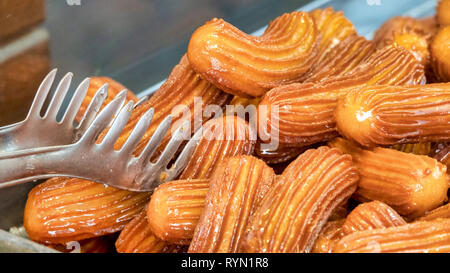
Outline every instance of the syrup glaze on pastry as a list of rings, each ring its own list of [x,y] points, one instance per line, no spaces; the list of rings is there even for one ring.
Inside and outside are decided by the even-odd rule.
[[[450,82],[450,25],[440,29],[437,34],[433,39],[431,46],[431,51],[432,59],[431,61],[433,69],[438,79],[439,80],[445,82]]]
[[[338,242],[335,248],[335,252],[340,253],[443,253],[450,252],[450,219],[438,219],[431,221],[423,221],[394,227],[362,231],[356,232],[346,236]]]
[[[292,12],[279,17],[270,23],[263,35],[257,37],[246,34],[232,25],[221,19],[214,19],[197,29],[193,34],[189,43],[187,55],[194,70],[207,80],[226,92],[243,97],[253,97],[260,96],[270,89],[277,86],[298,81],[302,75],[308,71],[317,55],[318,34],[313,19],[306,12]]]
[[[400,214],[411,218],[420,217],[426,212],[440,206],[443,202],[447,200],[447,192],[449,185],[445,166],[434,159],[427,156],[423,156],[406,153],[391,149],[377,147],[370,150],[365,150],[359,146],[349,141],[342,138],[337,138],[330,142],[328,146],[338,148],[343,152],[351,155],[360,175],[357,193],[352,197],[361,201],[377,200],[385,203],[393,208]]]
[[[358,174],[350,156],[344,155],[337,149],[333,149],[323,146],[317,149],[310,149],[302,154],[288,166],[264,198],[260,206],[252,216],[247,228],[244,245],[247,252],[309,252],[313,246],[314,242],[331,214],[339,205],[353,194],[357,186]]]
[[[249,218],[254,212],[267,192],[271,187],[275,177],[274,171],[262,161],[252,156],[236,156],[226,159],[221,163],[213,174],[210,181],[210,188],[206,197],[206,204],[199,221],[189,248],[189,252],[220,252],[233,253],[242,251],[242,243],[243,237]]]
[[[412,143],[434,141],[450,141],[450,84],[427,84],[429,85],[409,86],[366,86],[350,92],[343,98],[339,100],[335,113],[338,131],[347,138],[353,140],[366,147],[373,147],[377,145],[389,145],[405,143]]]
[[[386,47],[373,55],[365,62],[346,75],[329,78],[319,83],[292,84],[278,87],[271,90],[263,97],[258,107],[258,120],[266,123],[259,127],[265,127],[267,132],[271,132],[271,127],[278,131],[280,144],[286,146],[299,147],[332,139],[338,135],[334,113],[338,99],[345,96],[351,90],[361,90],[365,85],[388,84],[395,85],[418,84],[424,82],[424,73],[423,66],[419,64],[412,54],[403,48],[393,47]],[[271,110],[278,108],[278,117],[271,118]],[[265,139],[270,138],[265,135]]]
[[[437,12],[436,10],[437,15],[437,19],[439,24],[441,27],[445,26],[450,25],[450,0],[440,0],[437,6]]]

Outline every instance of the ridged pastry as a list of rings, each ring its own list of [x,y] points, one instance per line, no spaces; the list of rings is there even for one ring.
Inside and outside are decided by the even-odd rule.
[[[430,153],[431,156],[447,166],[447,172],[450,172],[450,143],[435,143],[432,148],[431,155]]]
[[[140,193],[125,191],[80,179],[60,178],[52,178],[32,189],[29,194],[24,213],[24,226],[29,237],[34,241],[52,244],[60,244],[99,236],[116,232],[120,230],[137,214],[141,211],[149,199],[148,193]]]
[[[246,229],[249,217],[254,213],[261,201],[274,182],[275,176],[274,171],[262,161],[252,156],[235,156],[224,160],[218,167],[213,174],[210,181],[210,188],[206,197],[206,203],[199,221],[189,248],[189,253],[220,252],[231,253],[242,252],[242,242],[245,229]]]
[[[345,235],[358,231],[381,228],[385,228],[395,226],[400,226],[406,224],[406,221],[392,208],[386,204],[382,202],[378,201],[373,201],[371,202],[363,203],[357,206],[347,217],[342,227],[343,231]]]
[[[420,221],[426,221],[433,220],[441,218],[450,218],[450,203],[447,204],[430,211],[429,211],[423,216],[420,218],[416,220]]]
[[[328,144],[332,147],[338,148],[343,152],[351,155],[360,175],[360,180],[358,185],[358,189],[354,197],[360,201],[377,200],[383,202],[395,209],[400,215],[412,218],[423,216],[425,212],[433,209],[439,206],[447,199],[448,179],[445,166],[434,159],[427,156],[423,156],[406,153],[391,149],[377,147],[370,150],[365,150],[353,143],[342,138],[337,138]]]
[[[335,252],[340,253],[367,253],[369,252],[376,253],[443,253],[450,252],[450,219],[437,219],[439,220],[417,222],[400,226],[380,229],[369,230],[352,233],[339,241],[335,248]]]
[[[398,144],[391,146],[391,148],[402,152],[411,153],[418,155],[429,155],[431,152],[431,146],[432,146],[430,142],[424,142],[420,143],[416,143],[402,144]]]
[[[375,32],[373,40],[376,45],[379,49],[389,45],[400,46],[410,51],[416,57],[419,62],[425,66],[429,63],[430,55],[428,47],[432,34],[427,27],[421,20],[411,17],[396,16],[398,17],[393,17],[387,21]]]
[[[107,98],[103,104],[101,109],[114,99],[116,95],[127,88],[120,83],[108,77],[90,77],[90,81],[88,90],[84,99],[83,100],[76,117],[77,122],[81,121],[81,120],[91,101],[95,94],[104,84],[108,84],[108,94]],[[130,100],[137,102],[138,98],[130,91],[128,91],[126,97],[127,101]]]
[[[268,148],[264,148],[263,143],[258,141],[255,147],[255,155],[263,160],[268,164],[278,164],[286,162],[295,158],[307,149],[307,147],[292,147],[279,145],[277,149],[273,150]]]
[[[190,179],[188,180],[178,180],[165,183],[159,186],[154,192],[151,198],[147,212],[147,216],[149,227],[158,238],[172,243],[189,245],[205,204],[206,196],[209,189],[209,179]]]
[[[232,116],[226,116],[213,119],[204,124],[203,130],[203,135],[179,179],[196,179],[209,178],[217,164],[227,156],[240,155],[248,155],[253,153],[256,141],[256,132],[246,121],[238,117]]]
[[[120,230],[136,215],[141,211],[145,203],[149,198],[149,193],[139,193],[113,189],[94,182],[79,179],[59,178],[39,186],[39,192],[60,188],[69,183],[73,192],[79,194],[76,208],[70,205],[74,202],[69,192],[65,196],[67,204],[60,203],[59,210],[41,210],[40,205],[49,202],[54,202],[54,198],[58,198],[58,194],[63,194],[55,191],[55,195],[30,195],[27,204],[27,209],[24,216],[24,222],[30,223],[24,226],[31,239],[39,241],[47,241],[51,243],[56,243],[70,241],[76,238],[80,239],[112,233]],[[135,150],[135,155],[140,153],[162,120],[171,113],[175,106],[182,104],[187,106],[193,112],[195,98],[202,97],[204,107],[209,104],[224,105],[230,100],[231,96],[221,91],[203,79],[190,68],[187,58],[183,57],[180,62],[173,70],[168,79],[150,99],[134,109],[127,124],[118,140],[115,144],[115,148],[119,148],[126,140],[139,119],[149,108],[155,108],[155,113],[151,125]],[[51,214],[53,219],[50,223],[64,222],[67,215],[74,215],[80,213],[71,209],[86,211],[93,211],[116,204],[120,205],[124,198],[136,201],[132,203],[123,202],[121,209],[126,216],[115,211],[113,205],[110,210],[106,209],[100,214],[86,214],[79,222],[76,217],[70,220],[74,221],[66,227],[62,225],[55,226],[51,224],[47,225],[45,219],[49,217],[46,213]],[[187,117],[181,115],[174,117],[173,123],[182,121],[189,117],[193,123],[193,116]],[[158,149],[162,150],[170,138],[169,132]],[[100,198],[95,202],[89,202],[91,196],[107,196],[107,198]],[[89,189],[86,193],[80,192],[84,189]]]
[[[54,249],[61,252],[66,253],[74,252],[75,253],[115,253],[114,243],[115,239],[115,234],[111,234],[113,235],[108,235],[104,236],[89,238],[84,240],[76,241],[77,242],[72,241],[65,244],[50,245],[46,245],[46,246]]]
[[[335,113],[338,131],[347,138],[353,140],[366,147],[373,147],[377,145],[389,145],[405,143],[412,143],[434,141],[450,141],[450,84],[430,84],[417,86],[366,86],[350,92],[343,98],[339,100]]]
[[[440,26],[443,26],[450,25],[450,1],[448,0],[440,0],[437,6],[436,12],[437,14],[437,19]]]
[[[324,225],[329,217],[336,208],[353,194],[357,186],[358,174],[350,156],[344,155],[338,150],[323,146],[317,149],[311,149],[303,153],[287,167],[279,179],[265,196],[259,207],[250,219],[245,237],[244,246],[246,252],[279,252],[283,253],[290,252],[309,252]]]
[[[317,62],[304,78],[304,82],[315,82],[326,81],[328,78],[346,74],[368,59],[376,50],[374,43],[372,41],[368,40],[361,36],[355,34],[344,39],[329,51],[321,60]]]
[[[343,233],[342,226],[346,219],[341,219],[339,220],[330,221],[326,223],[317,239],[315,241],[312,250],[311,248],[311,253],[332,253],[335,245],[339,240],[343,238],[344,234]]]
[[[338,135],[334,113],[338,99],[345,96],[351,90],[361,90],[365,85],[386,84],[395,85],[418,84],[424,82],[424,72],[423,67],[406,49],[393,47],[386,47],[373,55],[364,63],[360,65],[351,72],[343,76],[333,77],[319,83],[290,84],[272,89],[262,99],[258,107],[259,120],[266,123],[258,125],[270,134],[272,126],[277,131],[279,143],[285,146],[299,147],[332,139]],[[278,109],[278,117],[270,113],[277,107]],[[269,140],[269,135],[263,137]],[[275,116],[272,121],[271,116]]]
[[[142,210],[122,231],[120,235],[115,244],[117,252],[122,253],[177,253],[186,251],[186,247],[170,244],[156,237],[151,231],[148,227],[147,217],[146,210]]]
[[[189,43],[187,55],[194,70],[207,80],[226,92],[243,97],[255,97],[260,96],[270,89],[277,86],[298,81],[303,74],[307,72],[316,58],[317,52],[318,35],[313,19],[306,12],[293,12],[280,16],[271,22],[264,33],[258,37],[246,34],[224,20],[215,18],[197,29],[193,34]]]
[[[431,44],[431,63],[435,74],[438,79],[443,82],[450,82],[450,25],[440,29],[436,35],[435,35]]]

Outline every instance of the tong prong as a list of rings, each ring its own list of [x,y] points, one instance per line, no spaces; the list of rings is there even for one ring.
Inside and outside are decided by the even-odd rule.
[[[55,78],[58,69],[54,69],[50,72],[49,72],[41,83],[35,96],[27,116],[27,120],[33,117],[40,117],[40,113],[44,104],[51,87]]]
[[[76,90],[62,119],[61,123],[66,123],[70,125],[73,125],[74,120],[83,101],[86,95],[89,88],[90,80],[90,78],[85,78],[79,85]]]
[[[114,149],[113,146],[121,134],[129,119],[132,112],[134,101],[130,101],[124,105],[117,116],[114,120],[106,135],[101,144],[104,148],[109,149]]]
[[[156,150],[169,129],[172,122],[172,116],[168,115],[159,125],[141,153],[138,158],[140,166],[145,166],[150,160],[150,159]]]
[[[143,136],[144,136],[152,121],[154,113],[154,109],[150,108],[139,120],[135,127],[124,144],[121,149],[121,153],[128,156],[131,155],[136,148]]]
[[[52,120],[56,120],[58,112],[59,111],[62,104],[67,93],[73,77],[73,74],[69,71],[62,79],[59,83],[56,90],[54,95],[49,105],[45,115],[44,114],[44,119],[48,118]]]
[[[126,92],[121,92],[107,105],[105,107],[95,119],[92,123],[88,128],[83,136],[82,136],[80,141],[86,143],[90,144],[96,141],[101,132],[108,126],[113,119],[115,114],[119,111],[124,102],[126,98]]]
[[[169,142],[163,151],[156,163],[156,165],[163,167],[166,167],[169,162],[170,162],[180,146],[182,142],[188,138],[190,134],[190,120],[185,120],[180,127],[178,127],[172,136]]]
[[[98,113],[103,103],[106,99],[108,94],[108,84],[103,84],[98,90],[95,94],[88,106],[79,124],[76,129],[80,137],[93,121]]]

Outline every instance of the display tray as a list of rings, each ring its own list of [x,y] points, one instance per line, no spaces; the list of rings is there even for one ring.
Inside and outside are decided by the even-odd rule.
[[[409,16],[421,18],[433,15],[435,12],[436,0],[402,0],[398,1],[376,0],[338,0],[334,1],[330,0],[318,0],[301,7],[297,10],[308,11],[318,8],[334,7],[334,9],[343,11],[347,18],[353,22],[359,34],[364,36],[370,40],[375,30],[385,21],[394,16]],[[0,218],[0,252],[36,252],[40,253],[51,252],[58,252],[54,250],[28,240],[23,232],[6,232],[21,226],[23,215],[23,211],[28,191],[32,188],[33,184],[26,184],[0,190]],[[162,81],[142,90],[137,90],[137,95],[140,97],[153,93],[165,81]],[[264,31],[265,25],[251,35],[259,35]]]

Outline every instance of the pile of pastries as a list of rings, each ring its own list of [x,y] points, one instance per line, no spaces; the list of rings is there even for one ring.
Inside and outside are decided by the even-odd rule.
[[[204,134],[187,166],[177,180],[162,184],[153,193],[131,192],[76,178],[52,178],[37,186],[29,193],[24,216],[25,229],[32,240],[62,250],[69,242],[78,241],[84,252],[114,251],[131,253],[184,252],[450,252],[450,207],[448,203],[450,148],[450,82],[450,39],[450,0],[442,0],[437,7],[437,15],[429,18],[394,17],[380,27],[371,41],[359,36],[353,25],[343,14],[330,8],[284,14],[271,22],[260,37],[248,35],[224,20],[212,19],[193,33],[186,53],[161,87],[150,99],[137,107],[115,147],[119,149],[142,114],[152,107],[156,109],[152,124],[134,154],[139,154],[161,121],[178,105],[183,104],[194,110],[194,98],[202,97],[202,111],[208,105],[253,105],[258,108],[258,121],[264,120],[265,131],[277,130],[277,150],[267,149],[267,142],[247,120],[231,113],[218,117],[203,117]],[[85,107],[99,86],[110,83],[110,98],[125,87],[111,79],[93,77]],[[174,126],[192,117],[180,114],[174,116]],[[276,107],[280,111],[276,119],[269,112]],[[169,133],[159,148],[161,150],[170,138]],[[128,99],[137,100],[130,91]]]

